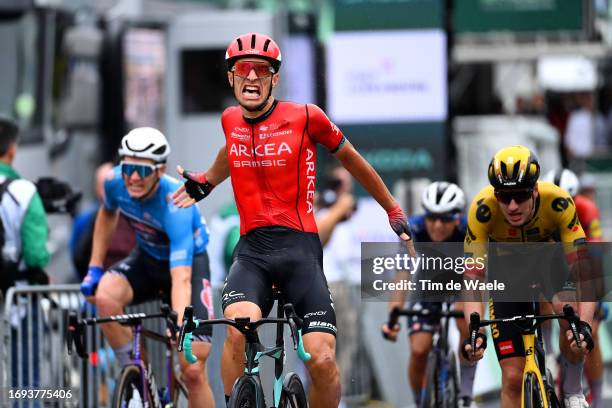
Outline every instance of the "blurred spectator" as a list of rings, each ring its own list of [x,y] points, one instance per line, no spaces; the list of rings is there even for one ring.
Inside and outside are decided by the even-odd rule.
[[[584,170],[585,165],[584,160],[589,157],[596,151],[600,151],[602,148],[607,149],[608,143],[604,117],[594,108],[594,95],[590,92],[582,92],[576,94],[575,99],[577,107],[569,116],[565,137],[565,145],[570,162],[570,166],[577,172]]]
[[[0,117],[0,215],[3,234],[0,238],[2,245],[1,249],[0,288],[4,291],[9,287],[19,283],[41,284],[48,283],[48,279],[43,269],[49,263],[49,254],[46,248],[48,229],[43,203],[33,183],[20,177],[12,166],[17,151],[18,133],[18,127],[12,120],[5,117]]]
[[[89,208],[83,211],[75,217],[70,242],[70,251],[74,266],[78,275],[78,280],[81,281],[87,273],[92,247],[94,227],[97,213],[100,205],[104,199],[104,181],[107,174],[112,170],[113,166],[111,162],[106,162],[98,167],[95,174],[95,190],[97,202]],[[108,249],[107,255],[104,261],[104,268],[107,268],[126,257],[136,245],[135,233],[127,221],[124,215],[120,213],[117,226],[114,233]]]
[[[20,177],[11,165],[16,155],[19,130],[15,122],[5,117],[0,117],[0,208],[1,228],[0,285],[3,292],[12,286],[20,286],[30,284],[48,284],[48,278],[43,269],[49,262],[49,254],[46,247],[48,232],[46,217],[42,201],[33,183]],[[38,294],[34,294],[29,297],[29,304],[11,304],[10,309],[11,339],[10,350],[12,354],[11,375],[11,387],[37,388],[40,384],[38,353],[31,354],[31,350],[38,350],[39,342]],[[25,346],[19,347],[20,343],[32,345],[31,349]]]
[[[562,167],[569,167],[569,162],[565,145],[565,138],[569,115],[570,107],[570,95],[552,92],[547,92],[545,98],[546,112],[546,116],[550,124],[557,129],[560,137],[559,149],[562,163]]]
[[[319,193],[317,197],[317,206],[319,210],[316,217],[316,222],[321,243],[324,248],[330,239],[338,223],[348,220],[356,209],[355,199],[353,195],[353,184],[352,177],[348,171],[342,166],[338,166],[331,169],[328,173],[328,179]]]

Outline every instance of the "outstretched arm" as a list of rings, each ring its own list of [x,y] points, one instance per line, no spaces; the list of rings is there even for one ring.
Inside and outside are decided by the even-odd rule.
[[[186,208],[191,206],[201,199],[205,197],[214,187],[222,182],[229,177],[229,165],[227,155],[226,145],[223,145],[210,168],[205,172],[191,172],[184,169],[179,165],[177,168],[178,173],[187,180],[173,195],[173,199],[174,205],[182,208]],[[197,184],[193,187],[197,188],[200,187],[201,194],[199,199],[195,198],[188,188],[188,183]]]
[[[351,143],[347,140],[344,146],[334,155],[350,173],[379,204],[384,208],[387,213],[391,227],[396,234],[404,241],[406,242],[409,253],[414,256],[416,255],[411,240],[411,234],[405,214],[376,171],[356,150]]]
[[[344,143],[346,144],[334,155],[351,174],[364,188],[387,212],[397,206],[398,204],[374,168],[362,157],[348,140]]]

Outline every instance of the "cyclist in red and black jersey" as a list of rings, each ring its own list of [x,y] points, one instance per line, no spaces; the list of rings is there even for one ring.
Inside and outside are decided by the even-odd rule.
[[[280,79],[281,52],[274,40],[262,34],[248,33],[238,37],[230,43],[226,55],[228,81],[239,105],[225,110],[221,118],[226,141],[211,167],[204,173],[193,173],[177,168],[187,180],[174,196],[176,206],[187,207],[206,197],[214,187],[230,176],[240,217],[241,235],[223,291],[222,304],[225,317],[247,316],[256,320],[268,314],[272,306],[272,284],[280,288],[286,299],[304,319],[304,346],[313,358],[306,364],[312,378],[309,400],[313,408],[337,407],[340,400],[339,372],[335,359],[335,313],[322,267],[322,251],[313,214],[316,173],[316,143],[324,145],[377,201],[386,210],[392,229],[405,241],[410,241],[410,232],[405,215],[377,173],[362,157],[318,106],[276,100],[271,94]],[[227,399],[234,381],[243,371],[244,339],[237,331],[230,329],[224,347],[222,359],[222,375]]]

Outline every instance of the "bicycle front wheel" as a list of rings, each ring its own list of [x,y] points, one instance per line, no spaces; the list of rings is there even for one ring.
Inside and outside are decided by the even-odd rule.
[[[438,408],[440,399],[439,398],[438,380],[439,368],[439,358],[437,354],[433,352],[429,354],[425,374],[424,382],[421,394],[420,408]]]
[[[308,408],[308,403],[305,391],[302,383],[298,375],[292,372],[286,375],[283,382],[283,387],[280,398],[279,408]]]
[[[143,407],[145,406],[143,398],[144,395],[141,372],[139,367],[135,365],[127,365],[122,370],[113,395],[112,408]],[[148,405],[152,407],[152,402],[149,394]]]
[[[544,396],[539,383],[534,373],[528,373],[525,378],[523,386],[523,408],[544,408]]]
[[[231,396],[228,404],[228,408],[265,408],[265,403],[261,386],[255,378],[247,376],[242,376],[234,383]]]
[[[442,400],[442,407],[447,408],[456,408],[458,404],[459,387],[458,382],[458,372],[456,355],[452,351],[448,353],[446,370],[447,372],[445,380],[441,377],[440,384],[444,381],[443,385],[444,389],[440,392]]]

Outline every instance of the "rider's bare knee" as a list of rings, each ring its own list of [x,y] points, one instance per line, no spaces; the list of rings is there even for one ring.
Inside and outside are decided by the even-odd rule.
[[[206,378],[205,373],[205,364],[200,361],[195,362],[197,363],[185,365],[182,369],[182,377],[185,384],[189,389],[196,388],[203,386]]]
[[[509,364],[502,367],[502,393],[510,396],[514,396],[521,395],[522,389],[523,367],[517,364]]]
[[[411,358],[419,362],[424,363],[426,360],[429,353],[431,349],[431,343],[419,342],[413,342],[411,345]]]
[[[321,350],[323,351],[312,353],[311,351],[312,358],[308,366],[312,378],[314,383],[332,384],[339,380],[339,373],[335,358],[335,354],[333,350]]]
[[[244,354],[245,344],[244,335],[236,329],[232,327],[227,327],[226,342],[231,346],[231,350],[235,353]]]

